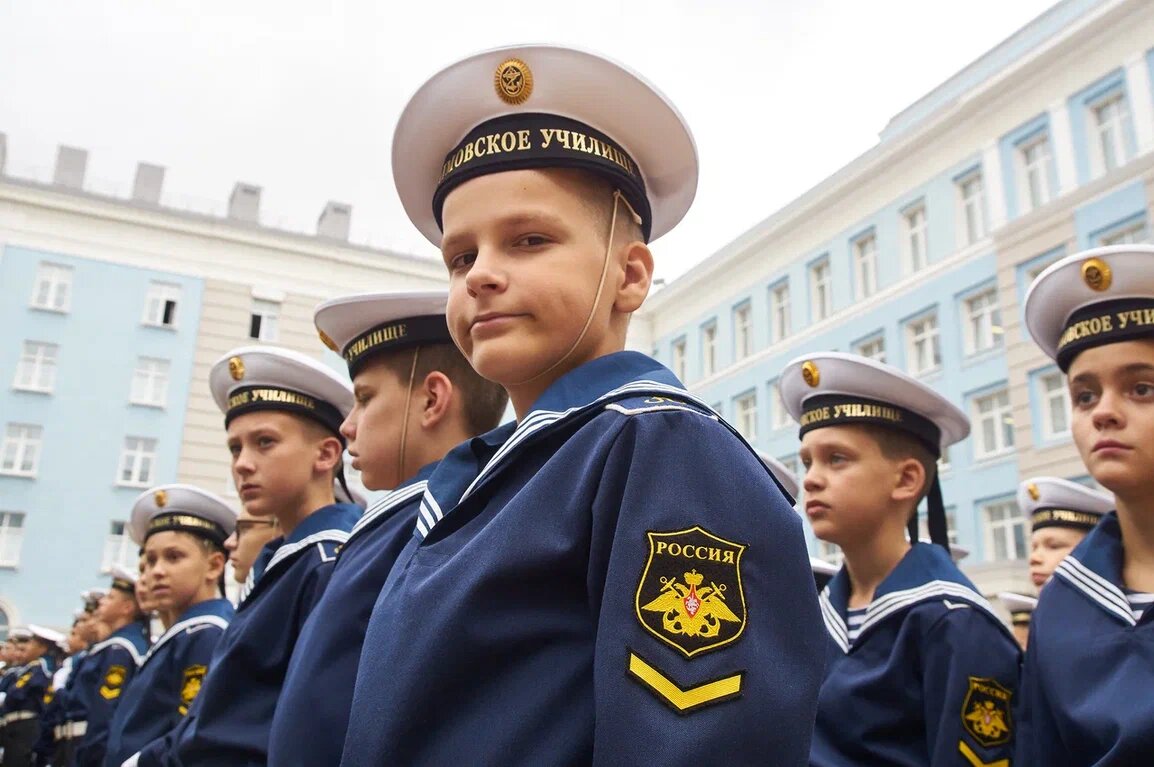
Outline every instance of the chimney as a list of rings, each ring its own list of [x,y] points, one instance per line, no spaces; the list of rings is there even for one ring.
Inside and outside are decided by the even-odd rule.
[[[133,188],[132,201],[154,205],[159,205],[160,201],[165,171],[163,167],[142,162],[138,163]]]
[[[261,187],[241,182],[237,182],[230,197],[228,215],[229,219],[259,224],[259,214]]]
[[[0,131],[0,176],[4,175],[4,171],[6,159],[6,135]]]
[[[317,223],[317,236],[347,242],[349,237],[351,217],[351,206],[347,204],[329,201],[322,212]]]
[[[87,150],[71,147],[59,146],[53,184],[77,190],[83,190],[87,159]]]

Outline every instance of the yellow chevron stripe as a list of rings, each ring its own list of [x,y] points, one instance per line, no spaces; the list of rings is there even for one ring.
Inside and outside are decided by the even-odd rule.
[[[965,742],[960,740],[959,743],[959,750],[973,767],[1009,767],[1011,761],[1007,758],[1001,759],[988,763],[981,760],[973,750]]]
[[[687,689],[682,688],[655,668],[651,666],[634,653],[630,653],[629,662],[629,672],[659,697],[668,703],[680,713],[684,713],[702,706],[737,696],[741,693],[743,673],[739,673]]]

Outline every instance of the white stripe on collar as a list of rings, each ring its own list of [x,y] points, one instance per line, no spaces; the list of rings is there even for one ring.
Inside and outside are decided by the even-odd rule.
[[[113,636],[89,648],[88,653],[91,656],[113,646],[119,646],[127,650],[132,656],[136,665],[139,666],[143,661],[145,656],[140,653],[132,642],[124,637],[117,637]]]
[[[410,502],[415,497],[423,494],[427,484],[427,480],[421,480],[410,485],[390,492],[368,510],[354,526],[350,534],[350,540],[356,536],[376,519],[400,506]]]
[[[326,542],[334,542],[340,544],[347,542],[350,534],[344,531],[335,529],[326,529],[313,534],[291,544],[286,544],[279,547],[261,575],[261,579],[265,579],[279,565],[303,550],[315,544]]]
[[[1125,596],[1117,586],[1086,567],[1072,555],[1068,555],[1055,569],[1055,574],[1060,576],[1073,587],[1087,596],[1109,613],[1116,616],[1132,627],[1137,623],[1129,603]]]
[[[828,587],[819,595],[819,602],[827,632],[833,640],[845,654],[849,652],[848,632],[845,623],[830,601]]]
[[[223,630],[228,627],[229,621],[221,616],[213,615],[199,615],[176,623],[165,632],[150,649],[141,662],[141,666],[147,663],[158,651],[162,647],[178,634],[204,626],[213,625]]]

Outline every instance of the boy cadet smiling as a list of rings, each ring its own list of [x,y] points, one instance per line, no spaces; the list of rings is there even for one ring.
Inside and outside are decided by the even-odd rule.
[[[666,98],[636,74],[599,56],[561,47],[525,46],[480,53],[448,67],[419,88],[402,114],[393,141],[393,170],[399,194],[412,221],[441,250],[450,274],[447,329],[477,372],[508,390],[518,421],[452,450],[428,480],[415,542],[399,558],[378,599],[367,629],[342,762],[347,765],[544,764],[803,764],[806,760],[822,659],[819,616],[798,515],[752,449],[657,361],[623,350],[628,321],[648,293],[654,265],[647,243],[671,230],[695,196],[697,155],[687,126]]]
[[[1004,765],[1012,749],[1013,727],[1011,701],[1017,678],[1020,649],[1004,625],[951,559],[943,503],[935,464],[941,448],[967,437],[970,425],[963,413],[929,387],[891,367],[856,355],[831,352],[811,355],[790,362],[781,375],[782,400],[790,415],[801,424],[799,456],[804,466],[805,511],[818,538],[841,546],[846,563],[820,595],[828,635],[829,664],[819,700],[811,763],[815,767],[854,765]],[[918,543],[917,506],[926,497],[932,544]]]
[[[1089,473],[1114,496],[1116,505],[1056,568],[1052,579],[1041,592],[1032,620],[1030,645],[1022,675],[1021,722],[1017,763],[1023,765],[1149,765],[1154,749],[1154,615],[1154,451],[1154,247],[1131,245],[1107,247],[1072,255],[1047,268],[1035,281],[1026,297],[1024,312],[1029,335],[1069,378],[1073,440]]]
[[[355,404],[341,428],[365,486],[372,490],[393,490],[364,515],[341,550],[326,592],[302,630],[290,664],[270,735],[269,762],[280,767],[338,764],[349,719],[362,642],[371,611],[397,556],[413,538],[419,503],[433,469],[449,450],[460,443],[497,426],[507,405],[507,395],[499,386],[478,376],[451,341],[445,319],[446,293],[376,293],[337,298],[318,307],[314,318],[322,339],[345,357],[354,385]],[[325,694],[315,694],[320,683]]]

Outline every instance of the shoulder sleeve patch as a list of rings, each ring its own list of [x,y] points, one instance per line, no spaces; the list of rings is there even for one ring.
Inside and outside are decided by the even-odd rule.
[[[181,704],[177,709],[182,716],[187,715],[189,708],[200,691],[203,679],[207,672],[207,666],[199,664],[186,667],[183,673],[181,689]]]
[[[1012,730],[1011,691],[992,678],[970,676],[968,680],[968,690],[962,706],[961,716],[965,731],[980,745],[985,748],[1001,745],[1009,742]]]
[[[630,416],[653,412],[672,411],[685,411],[717,420],[717,416],[710,411],[687,401],[660,396],[630,398],[610,403],[604,408]]]

